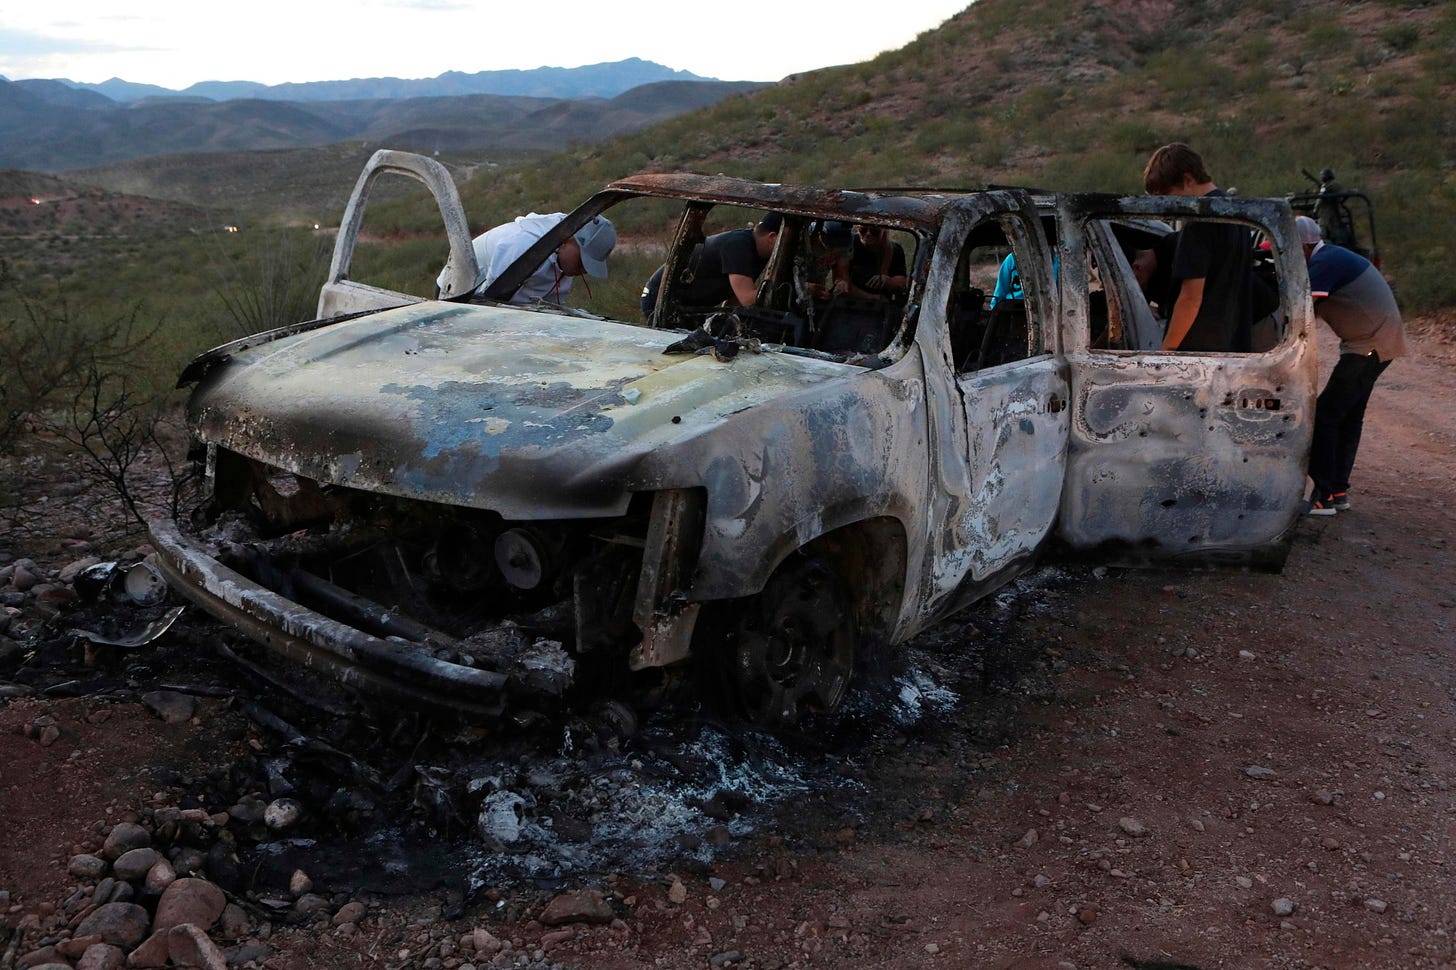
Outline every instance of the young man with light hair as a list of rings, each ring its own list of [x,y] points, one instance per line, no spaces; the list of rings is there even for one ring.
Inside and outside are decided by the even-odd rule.
[[[1181,231],[1172,258],[1171,275],[1178,287],[1161,350],[1168,351],[1211,352],[1242,352],[1252,349],[1252,237],[1249,230],[1233,223],[1191,219]],[[1190,197],[1224,197],[1228,194],[1214,184],[1200,156],[1184,143],[1173,143],[1160,148],[1150,157],[1143,174],[1145,190],[1151,195]]]

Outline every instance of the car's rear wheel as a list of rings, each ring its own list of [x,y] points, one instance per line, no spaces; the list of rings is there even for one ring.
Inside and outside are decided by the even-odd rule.
[[[737,615],[727,645],[731,685],[742,714],[756,724],[769,727],[795,724],[805,711],[833,711],[845,697],[854,665],[857,634],[848,595],[837,575],[817,558],[799,556],[782,565],[759,595],[748,601]]]

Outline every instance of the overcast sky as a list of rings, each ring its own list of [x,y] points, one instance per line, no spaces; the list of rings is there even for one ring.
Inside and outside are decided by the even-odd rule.
[[[405,78],[433,77],[443,72],[578,66],[638,57],[697,74],[729,80],[777,80],[792,73],[869,59],[880,51],[897,48],[962,10],[971,0],[909,0],[877,5],[803,3],[790,0],[739,0],[717,4],[655,0],[512,0],[472,3],[447,0],[256,0],[225,4],[187,0],[0,0],[0,74],[10,79],[63,78],[95,84],[113,77],[179,89],[204,80],[244,80],[269,83],[389,76]]]

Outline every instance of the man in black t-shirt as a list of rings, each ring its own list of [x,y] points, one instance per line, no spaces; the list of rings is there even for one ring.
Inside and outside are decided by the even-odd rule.
[[[1163,351],[1248,351],[1251,346],[1252,309],[1251,300],[1252,236],[1248,229],[1231,223],[1197,220],[1186,223],[1173,255],[1171,274],[1179,289],[1162,346]],[[1157,149],[1144,170],[1144,187],[1149,194],[1187,197],[1226,196],[1210,178],[1199,155],[1186,145],[1177,142]]]
[[[729,230],[709,237],[695,248],[690,257],[688,272],[684,281],[674,292],[676,303],[683,306],[710,307],[725,303],[737,306],[752,306],[756,297],[756,279],[766,266],[782,222],[781,213],[769,212],[752,228]],[[657,302],[665,267],[659,267],[646,284],[641,295],[641,306],[644,318],[650,321]]]

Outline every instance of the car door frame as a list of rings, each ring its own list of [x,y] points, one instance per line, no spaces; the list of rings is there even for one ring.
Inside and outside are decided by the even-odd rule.
[[[1202,564],[1237,564],[1276,569],[1282,566],[1302,502],[1316,393],[1316,362],[1307,271],[1290,208],[1279,200],[1068,195],[1056,199],[1060,235],[1063,342],[1071,376],[1071,428],[1058,538],[1071,549],[1119,562],[1181,561]],[[1091,349],[1086,249],[1090,221],[1121,218],[1166,220],[1198,216],[1252,223],[1264,232],[1276,263],[1281,307],[1287,318],[1284,335],[1275,347],[1263,353],[1216,353]],[[1131,281],[1120,278],[1116,284],[1125,297]]]
[[[1051,277],[1051,256],[1032,197],[1020,189],[970,194],[948,206],[935,241],[915,341],[924,363],[928,416],[928,459],[927,532],[919,567],[922,580],[912,606],[916,615],[903,626],[913,631],[991,592],[1029,566],[1054,527],[1065,457],[1067,381],[1065,365],[1060,355],[1059,298]],[[1009,221],[1025,292],[1028,318],[1040,321],[1043,353],[957,376],[946,314],[961,252],[973,229],[987,219],[1003,217]],[[1012,513],[1007,503],[1017,501],[1017,489],[1031,487],[1048,492],[1042,522],[1020,516],[1010,528],[1001,529],[1000,518]],[[1009,446],[1035,440],[1036,454]],[[984,407],[988,418],[972,426],[971,415]]]

